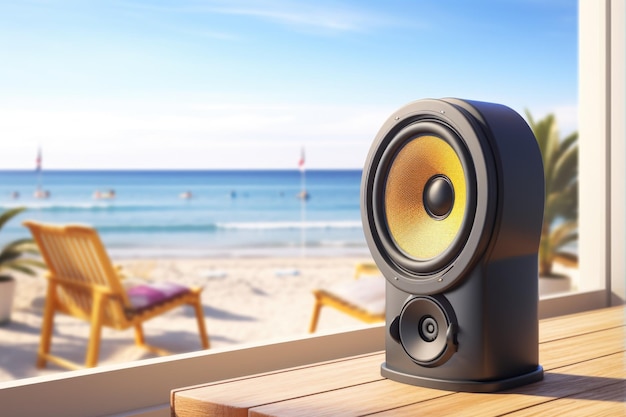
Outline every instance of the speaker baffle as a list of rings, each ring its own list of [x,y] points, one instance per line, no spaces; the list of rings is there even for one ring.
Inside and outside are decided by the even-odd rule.
[[[433,296],[423,296],[411,298],[404,306],[400,315],[395,318],[390,327],[390,335],[396,342],[400,343],[407,354],[417,364],[427,367],[434,367],[444,364],[457,350],[458,345],[456,337],[458,326],[454,312],[451,306],[441,294]]]

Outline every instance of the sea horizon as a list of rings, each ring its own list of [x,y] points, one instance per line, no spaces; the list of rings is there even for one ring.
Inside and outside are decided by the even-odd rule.
[[[304,171],[281,169],[205,169],[172,170],[168,169],[60,170],[47,169],[41,172],[30,170],[0,170],[0,209],[24,206],[28,209],[5,227],[0,238],[0,243],[27,236],[27,231],[20,223],[26,219],[55,223],[80,223],[96,227],[111,257],[152,257],[279,256],[368,254],[362,231],[359,200],[361,169],[313,169]],[[307,189],[308,199],[297,198],[303,188]],[[37,198],[34,194],[41,191],[47,192],[47,198]]]

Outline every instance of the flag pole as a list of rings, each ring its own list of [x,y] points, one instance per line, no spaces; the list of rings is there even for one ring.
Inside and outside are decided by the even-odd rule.
[[[39,146],[38,149],[36,160],[37,181],[37,192],[40,192],[41,188],[41,171],[42,157],[41,146]]]
[[[301,256],[306,258],[306,202],[308,195],[306,189],[305,157],[305,150],[303,146],[301,149],[301,154],[299,162],[300,176],[301,188],[300,192],[298,196],[300,199],[301,231],[300,235],[301,245]]]
[[[39,146],[38,149],[36,160],[37,184],[36,191],[35,189],[34,196],[36,198],[49,198],[49,193],[42,188],[42,155],[41,146]]]

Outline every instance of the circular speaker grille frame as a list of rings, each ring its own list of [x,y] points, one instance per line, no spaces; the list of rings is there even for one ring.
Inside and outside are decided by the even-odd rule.
[[[381,156],[378,169],[374,178],[373,197],[373,218],[379,232],[380,241],[387,253],[396,264],[410,271],[418,273],[428,273],[441,270],[452,262],[460,252],[471,229],[476,199],[476,182],[474,174],[474,167],[463,142],[454,131],[439,121],[431,121],[426,119],[407,125],[390,140]],[[438,255],[431,258],[418,258],[410,255],[397,245],[389,229],[384,201],[388,175],[395,158],[399,151],[409,142],[425,135],[434,136],[446,142],[455,152],[461,163],[465,177],[466,199],[464,210],[464,219],[456,235],[447,248]]]
[[[431,294],[444,291],[456,284],[483,254],[489,242],[494,225],[498,198],[497,173],[489,137],[481,124],[465,109],[444,100],[429,100],[416,101],[402,108],[389,118],[380,130],[370,150],[363,173],[361,191],[361,206],[364,234],[371,253],[382,273],[391,284],[403,291],[414,294]],[[397,247],[390,235],[385,221],[383,196],[386,176],[393,157],[403,143],[415,137],[415,132],[437,136],[447,141],[454,149],[462,163],[468,188],[468,205],[465,212],[465,220],[455,240],[446,251],[432,259],[421,260],[409,256]]]

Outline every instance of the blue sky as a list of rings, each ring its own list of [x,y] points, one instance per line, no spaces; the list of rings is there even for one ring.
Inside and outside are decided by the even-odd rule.
[[[168,168],[220,169],[225,168],[296,168],[302,145],[306,148],[307,168],[360,168],[378,128],[394,110],[412,100],[450,96],[503,103],[522,113],[527,108],[537,117],[556,112],[563,134],[577,129],[577,1],[573,0],[326,1],[252,0],[91,1],[55,0],[0,1],[0,169],[33,169],[38,146],[43,150],[43,169]]]

